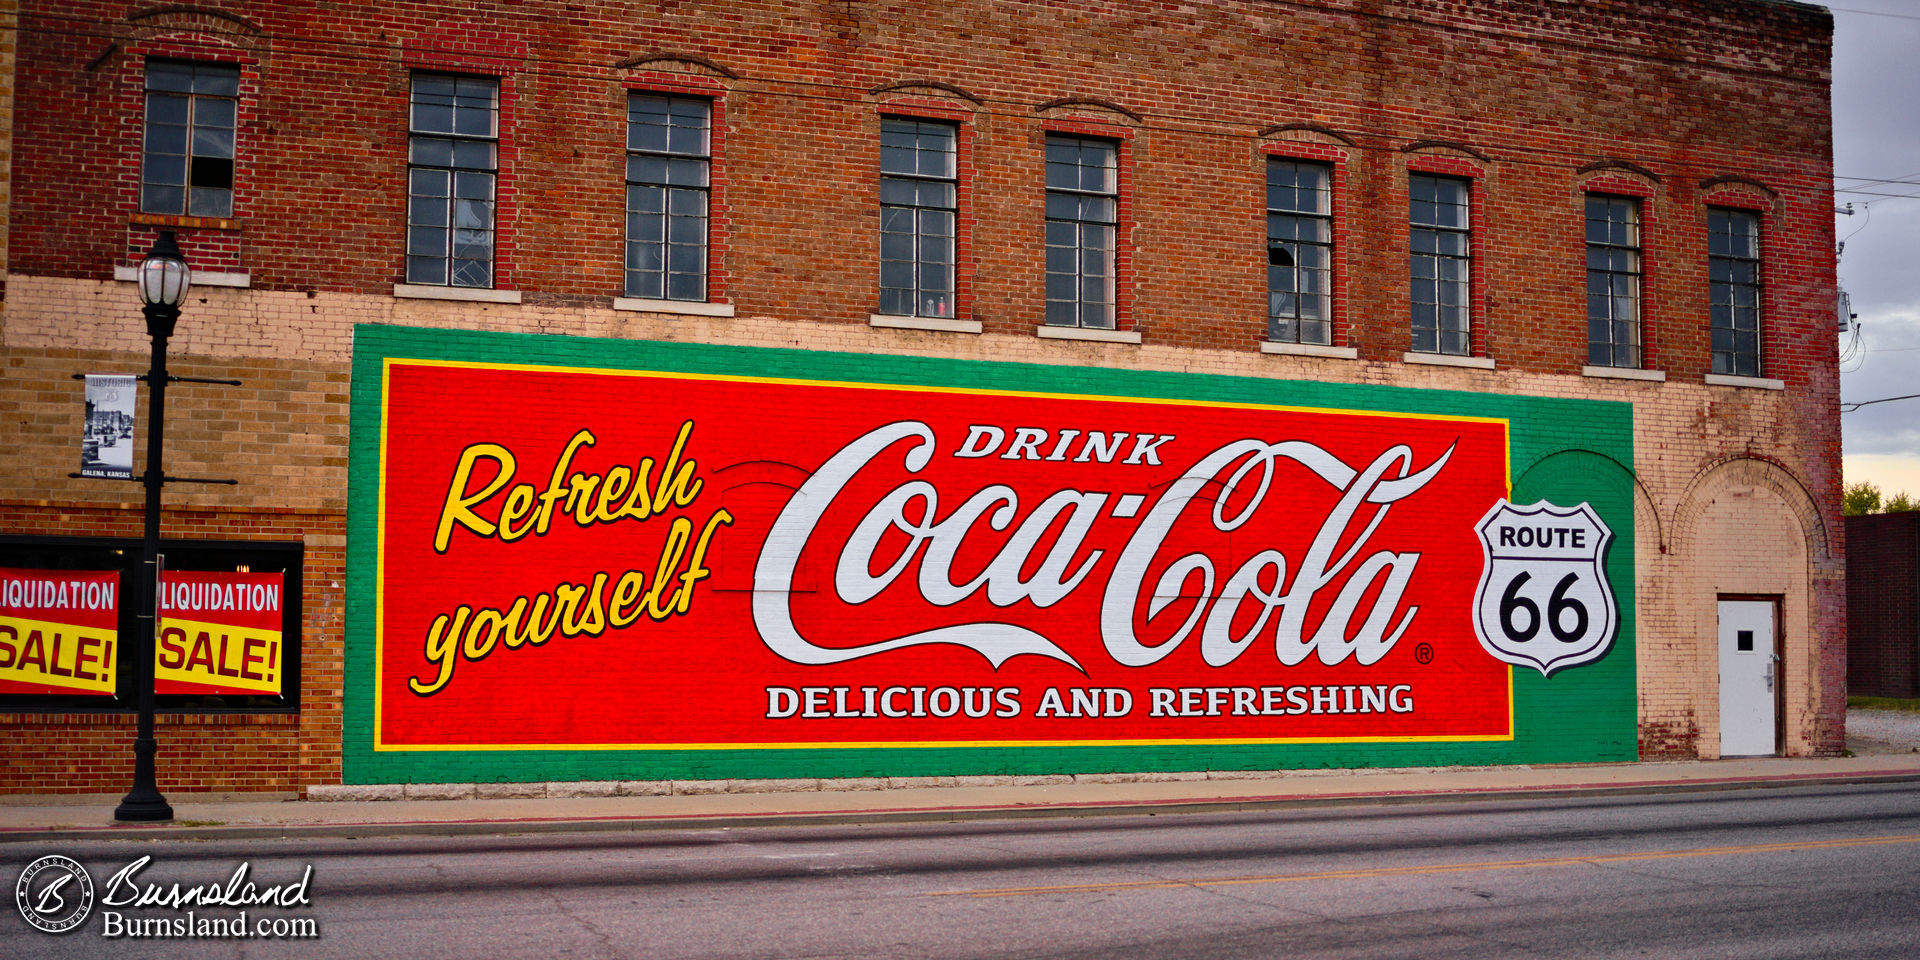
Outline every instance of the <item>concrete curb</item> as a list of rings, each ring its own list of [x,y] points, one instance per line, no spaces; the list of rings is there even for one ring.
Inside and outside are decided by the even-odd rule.
[[[547,833],[636,832],[899,823],[910,823],[1250,812],[1365,805],[1401,805],[1725,792],[1734,790],[1920,782],[1920,770],[1649,781],[1451,789],[1436,791],[1386,791],[1094,802],[1013,803],[907,808],[876,808],[755,814],[672,814],[614,817],[536,818],[301,823],[222,826],[119,826],[0,829],[0,844],[89,841],[230,840],[452,836]]]

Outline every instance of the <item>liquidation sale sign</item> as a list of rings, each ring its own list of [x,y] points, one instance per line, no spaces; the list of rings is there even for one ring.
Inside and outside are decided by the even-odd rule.
[[[1216,402],[1072,392],[391,356],[380,364],[372,742],[374,750],[700,750],[1499,741],[1514,737],[1513,673],[1475,638],[1474,600],[1485,558],[1475,524],[1510,493],[1508,419],[1289,405],[1277,390],[1269,402]]]
[[[0,568],[0,693],[113,696],[117,683],[119,579],[118,571],[77,571]]]
[[[281,573],[164,571],[160,583],[160,624],[155,651],[155,692],[163,694],[282,694],[283,580]]]

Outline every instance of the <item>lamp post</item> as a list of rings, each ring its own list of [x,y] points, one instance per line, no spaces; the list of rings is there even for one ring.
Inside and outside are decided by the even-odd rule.
[[[190,269],[181,254],[172,231],[161,231],[138,271],[138,282],[151,349],[151,361],[147,379],[149,388],[142,571],[138,594],[138,616],[144,623],[134,655],[138,703],[138,727],[134,746],[135,766],[133,786],[114,812],[116,821],[170,821],[175,814],[157,787],[155,769],[156,741],[154,735],[155,693],[154,664],[158,625],[159,528],[162,488],[166,479],[161,468],[167,379],[166,348],[180,313],[180,306],[190,286]]]

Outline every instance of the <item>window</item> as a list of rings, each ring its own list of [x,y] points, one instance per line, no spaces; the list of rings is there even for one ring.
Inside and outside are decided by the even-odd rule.
[[[708,297],[708,234],[709,220],[711,100],[634,94],[628,100],[627,213],[625,288],[628,297],[705,302]]]
[[[1587,291],[1589,330],[1589,365],[1638,368],[1641,364],[1640,311],[1641,305],[1641,249],[1639,203],[1634,199],[1590,194],[1586,199]]]
[[[1331,244],[1330,167],[1270,158],[1267,169],[1268,340],[1315,344],[1331,344],[1330,309]]]
[[[1760,307],[1761,281],[1759,251],[1760,216],[1754,212],[1713,207],[1708,214],[1708,236],[1710,299],[1711,371],[1717,375],[1760,376]]]
[[[138,649],[143,630],[151,630],[151,620],[139,617],[138,580],[144,570],[139,539],[0,534],[0,567],[55,571],[118,571],[119,579],[114,626],[122,649],[114,659],[119,669],[114,697],[31,691],[31,685],[0,685],[0,712],[17,713],[130,712],[138,701],[132,650]],[[218,694],[169,692],[163,687],[155,702],[161,712],[204,713],[298,713],[300,708],[304,547],[300,542],[240,540],[161,540],[166,571],[282,573],[281,601],[280,694],[227,692]],[[236,643],[221,666],[239,663],[241,652]]]
[[[952,124],[884,118],[881,128],[881,314],[899,316],[952,317],[954,306],[954,264],[957,191],[956,172],[957,128]]]
[[[1470,228],[1469,211],[1470,183],[1464,180],[1415,174],[1410,177],[1410,252],[1412,351],[1466,356],[1470,349],[1469,274]]]
[[[499,100],[499,84],[493,79],[421,74],[413,78],[410,117],[408,235],[406,277],[409,283],[488,288],[493,285],[493,268]]]
[[[1047,325],[1107,329],[1115,328],[1114,291],[1114,258],[1117,216],[1117,145],[1110,141],[1049,134],[1046,143],[1046,316]]]
[[[146,103],[140,207],[142,213],[226,218],[232,216],[236,117],[240,72],[236,65],[154,61],[147,63],[145,79]]]

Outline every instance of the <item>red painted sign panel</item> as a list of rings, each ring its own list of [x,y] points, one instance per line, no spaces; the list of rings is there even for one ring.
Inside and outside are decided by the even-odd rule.
[[[0,568],[0,693],[25,694],[114,695],[117,681],[119,576],[116,571],[76,571]]]
[[[280,573],[163,571],[160,583],[161,622],[155,649],[156,692],[163,694],[281,694],[282,688],[283,577]]]
[[[376,749],[527,749],[1504,739],[1512,736],[1510,669],[1481,650],[1471,612],[1484,556],[1473,525],[1509,491],[1504,420],[1102,397],[388,360],[379,476]]]

